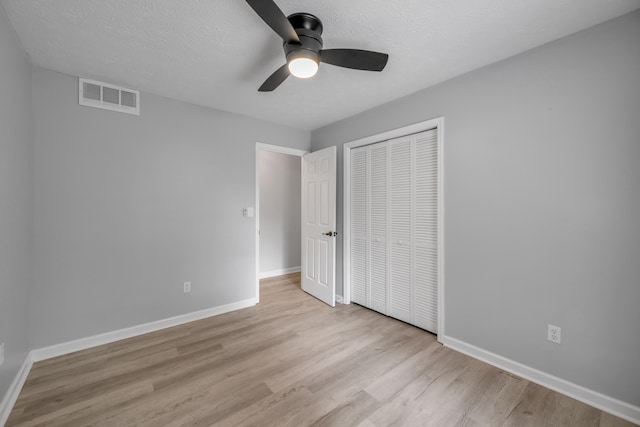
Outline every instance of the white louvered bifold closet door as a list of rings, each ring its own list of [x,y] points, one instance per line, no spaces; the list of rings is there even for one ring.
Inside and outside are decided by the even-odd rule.
[[[368,279],[368,230],[368,175],[369,171],[368,162],[368,147],[361,147],[352,150],[351,163],[351,215],[350,219],[351,225],[351,273],[352,301],[369,308],[369,295],[367,283]]]
[[[389,141],[390,167],[389,182],[390,204],[390,245],[391,249],[389,291],[390,296],[389,315],[409,323],[412,323],[412,308],[413,304],[411,252],[412,226],[412,149],[411,138],[407,136]]]
[[[437,129],[354,149],[351,153],[351,281],[353,301],[364,306],[433,332],[437,333],[438,244],[438,158]]]
[[[387,285],[388,279],[387,275],[388,271],[388,215],[387,164],[388,160],[387,147],[386,143],[372,145],[368,151],[370,168],[369,180],[370,184],[369,192],[370,200],[370,219],[369,223],[370,237],[369,277],[370,301],[369,308],[387,314],[388,289]]]
[[[413,323],[417,326],[433,332],[437,332],[438,252],[438,155],[437,132],[434,130],[414,135],[415,153],[414,190],[414,245],[413,254],[414,288],[414,318]]]

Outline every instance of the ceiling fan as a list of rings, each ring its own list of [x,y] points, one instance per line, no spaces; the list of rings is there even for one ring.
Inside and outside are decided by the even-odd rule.
[[[254,10],[283,40],[284,51],[287,63],[275,71],[259,88],[259,92],[269,92],[274,90],[288,78],[290,74],[300,78],[309,78],[316,74],[320,62],[347,68],[369,71],[382,71],[386,65],[388,58],[387,54],[365,50],[351,49],[322,49],[323,43],[321,36],[323,29],[322,22],[314,15],[307,13],[295,13],[286,17],[278,6],[271,0],[245,0]]]

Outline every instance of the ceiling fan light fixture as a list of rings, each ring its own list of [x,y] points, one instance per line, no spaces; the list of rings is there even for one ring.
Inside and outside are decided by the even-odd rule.
[[[319,67],[317,57],[312,54],[312,52],[304,53],[296,53],[291,55],[288,59],[288,69],[292,75],[298,78],[309,78],[314,76],[317,72]]]
[[[388,59],[388,54],[372,51],[356,49],[323,49],[323,41],[322,37],[323,27],[322,22],[315,16],[309,13],[300,12],[286,16],[273,0],[245,0],[249,5],[266,24],[280,36],[286,59],[285,63],[269,76],[259,88],[258,92],[271,92],[281,85],[291,75],[300,78],[307,79],[314,76],[318,71],[320,62],[339,67],[367,71],[382,71],[386,66]]]

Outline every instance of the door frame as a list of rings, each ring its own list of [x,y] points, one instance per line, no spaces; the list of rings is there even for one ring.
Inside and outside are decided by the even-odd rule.
[[[260,255],[260,170],[259,165],[260,161],[260,152],[267,151],[290,155],[296,156],[302,158],[308,151],[292,148],[256,142],[255,151],[255,282],[256,290],[255,297],[256,305],[260,300]],[[302,175],[302,160],[301,162],[300,178]]]
[[[424,121],[405,126],[349,142],[344,144],[343,149],[343,245],[343,304],[351,304],[351,281],[350,268],[351,264],[350,249],[350,214],[351,192],[350,194],[351,180],[350,172],[351,166],[351,150],[355,148],[437,128],[438,162],[438,231],[438,282],[437,286],[438,296],[438,340],[445,335],[444,322],[445,293],[444,278],[444,156],[443,148],[444,132],[444,117],[438,117]]]

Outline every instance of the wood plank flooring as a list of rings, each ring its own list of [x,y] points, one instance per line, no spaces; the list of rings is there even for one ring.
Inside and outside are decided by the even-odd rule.
[[[355,305],[340,305],[332,309],[301,291],[299,273],[261,281],[261,302],[258,306],[35,363],[6,426],[318,426],[579,426],[620,427],[632,424],[444,347],[429,333]]]

